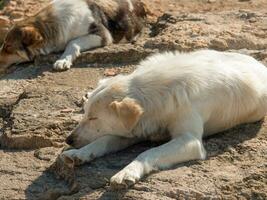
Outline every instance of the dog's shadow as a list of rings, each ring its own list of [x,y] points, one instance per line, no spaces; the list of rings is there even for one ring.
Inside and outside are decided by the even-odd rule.
[[[20,80],[35,79],[39,77],[44,75],[46,73],[62,73],[61,71],[57,71],[53,70],[53,62],[50,60],[56,61],[56,58],[60,58],[60,54],[50,54],[52,55],[45,56],[41,56],[37,58],[37,61],[28,62],[16,65],[14,65],[10,66],[4,74],[0,74],[0,80],[14,80],[18,81]],[[80,64],[75,64],[75,68],[86,68],[88,64],[87,63],[84,63]],[[38,59],[39,59],[43,60],[39,62]],[[44,60],[48,59],[48,61],[47,62]]]
[[[113,191],[109,186],[109,180],[112,176],[129,163],[140,153],[152,147],[160,145],[161,144],[155,143],[145,142],[129,148],[123,151],[100,158],[91,163],[75,168],[76,180],[79,186],[79,191],[71,196],[71,199],[80,199],[82,196],[88,199],[111,200],[123,199],[128,190]],[[261,133],[260,129],[261,129],[263,121],[250,124],[241,125],[225,132],[204,139],[204,143],[208,156],[207,160],[212,157],[217,156],[231,150],[232,148],[239,149],[241,143],[256,137],[257,135]],[[56,179],[54,175],[49,171],[47,170],[26,189],[25,193],[28,199],[56,199],[61,195],[69,196],[67,185],[63,181]],[[177,168],[180,166],[190,166],[198,164],[201,164],[201,161],[193,161],[181,164],[180,164],[173,168]],[[49,191],[49,189],[53,189],[53,191],[61,191],[61,194],[56,192],[47,194],[45,191]],[[43,189],[42,184],[47,187]]]
[[[4,74],[0,74],[0,80],[14,80],[18,81],[20,80],[35,79],[38,77],[42,76],[45,72],[53,72],[52,67],[51,65],[43,64],[39,66],[34,66],[34,63],[30,62],[30,63],[19,64],[19,65],[9,67],[6,73]]]
[[[145,58],[153,52],[149,52],[151,51],[141,53],[135,50],[135,45],[131,44],[114,44],[114,45],[102,48],[97,48],[86,51],[81,54],[73,64],[72,68],[87,68],[91,67],[95,68],[110,67],[119,67],[129,65],[135,65],[139,63],[139,61]],[[46,72],[55,73],[62,73],[61,71],[57,71],[53,70],[53,64],[59,59],[63,52],[57,52],[59,53],[54,53],[44,56],[37,56],[35,60],[27,63],[17,64],[19,65],[13,65],[6,70],[8,71],[4,74],[0,74],[0,80],[17,80],[34,79],[41,76]],[[129,51],[125,51],[128,47]],[[110,55],[107,53],[109,51]]]

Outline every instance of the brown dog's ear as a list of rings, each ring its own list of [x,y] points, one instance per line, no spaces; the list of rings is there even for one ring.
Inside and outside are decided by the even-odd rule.
[[[30,26],[26,26],[21,29],[22,37],[22,43],[27,46],[36,46],[41,43],[42,43],[43,39],[43,37],[38,30],[34,27]]]
[[[132,130],[139,120],[142,114],[143,114],[143,110],[141,106],[133,99],[129,98],[126,98],[121,101],[122,102],[115,101],[110,104],[110,107],[115,111],[118,116],[122,121],[125,127],[126,128],[130,131]]]

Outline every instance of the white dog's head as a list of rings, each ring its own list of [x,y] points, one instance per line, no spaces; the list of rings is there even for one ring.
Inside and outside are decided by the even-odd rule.
[[[85,106],[84,108],[85,112],[84,116],[82,120],[76,128],[70,135],[66,140],[66,143],[76,148],[80,148],[101,137],[107,135],[115,135],[125,137],[131,137],[131,131],[136,125],[140,118],[143,113],[143,110],[141,106],[135,99],[129,98],[125,96],[125,91],[122,85],[116,81],[105,81],[105,83],[102,82],[98,88],[91,93],[88,97],[88,101],[85,102]]]

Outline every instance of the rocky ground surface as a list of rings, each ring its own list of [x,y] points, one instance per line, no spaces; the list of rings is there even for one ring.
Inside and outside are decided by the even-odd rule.
[[[122,168],[141,152],[153,146],[160,145],[153,143],[142,143],[121,152],[98,159],[91,163],[75,168],[74,174],[70,173],[67,179],[74,178],[75,188],[70,188],[68,183],[61,178],[57,177],[57,171],[53,164],[57,156],[64,146],[64,140],[68,134],[75,126],[82,115],[81,100],[85,92],[94,88],[98,80],[106,76],[113,76],[120,73],[130,73],[135,67],[137,62],[154,52],[169,50],[187,51],[199,48],[211,48],[220,50],[235,51],[251,55],[267,65],[267,0],[158,0],[150,1],[146,0],[151,13],[149,17],[150,23],[145,33],[136,44],[116,45],[88,52],[83,55],[71,70],[59,73],[52,72],[51,65],[59,55],[36,58],[35,63],[25,64],[12,68],[10,73],[0,78],[0,199],[58,199],[62,200],[81,199],[148,199],[245,199],[267,199],[267,118],[258,123],[243,125],[218,135],[205,139],[205,144],[208,154],[208,159],[204,161],[195,161],[179,165],[170,170],[152,174],[130,189],[122,191],[112,191],[109,186],[109,178]],[[49,1],[17,0],[5,1],[3,9],[0,13],[0,41],[8,27],[15,21],[32,14]]]

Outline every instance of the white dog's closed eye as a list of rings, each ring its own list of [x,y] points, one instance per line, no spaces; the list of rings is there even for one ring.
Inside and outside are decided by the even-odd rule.
[[[98,117],[89,117],[88,119],[89,121],[93,121],[98,119]]]

